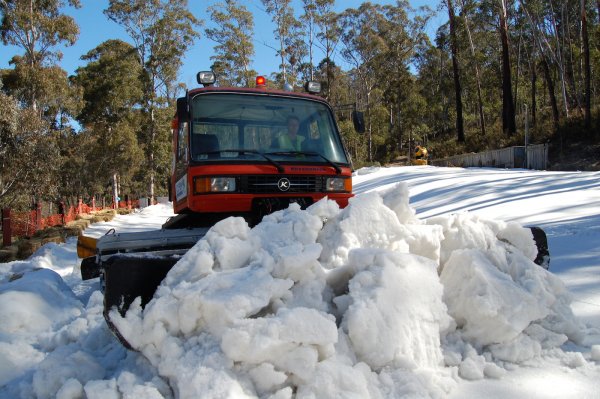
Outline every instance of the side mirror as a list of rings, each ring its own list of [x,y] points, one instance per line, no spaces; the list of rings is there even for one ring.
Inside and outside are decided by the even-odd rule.
[[[355,130],[359,133],[364,133],[365,131],[365,125],[364,116],[363,112],[357,111],[352,111],[352,119],[354,127]]]
[[[180,123],[189,119],[189,113],[187,97],[177,98],[177,118]]]

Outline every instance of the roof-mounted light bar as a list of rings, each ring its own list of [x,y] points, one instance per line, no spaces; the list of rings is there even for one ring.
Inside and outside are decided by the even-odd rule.
[[[202,71],[197,73],[197,82],[205,87],[208,86],[213,86],[216,81],[216,77],[213,71]]]

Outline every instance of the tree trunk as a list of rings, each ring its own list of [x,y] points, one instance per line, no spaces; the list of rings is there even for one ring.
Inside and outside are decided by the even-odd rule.
[[[150,163],[149,167],[150,171],[150,184],[149,188],[150,192],[150,198],[151,204],[154,204],[155,194],[155,162],[154,145],[156,132],[155,125],[155,121],[154,108],[151,104],[150,114],[151,118],[150,125],[151,130],[150,135],[151,138],[150,143],[151,148],[150,149],[149,159]]]
[[[561,82],[562,94],[564,105],[566,117],[569,118],[570,111],[568,97],[567,98],[566,82],[564,62],[564,55],[561,49],[560,40],[554,11],[552,4],[550,1],[551,16],[551,20],[555,36],[556,41],[557,61],[561,77]]]
[[[371,113],[371,109],[370,98],[371,90],[372,89],[368,88],[366,93],[367,103],[368,126],[368,158],[369,162],[373,162],[372,155],[372,130]]]
[[[547,87],[551,105],[553,117],[554,130],[555,132],[558,130],[559,122],[559,113],[558,109],[557,100],[554,91],[554,86],[548,64],[544,56],[542,56],[541,63]]]
[[[582,35],[584,58],[584,68],[585,90],[585,97],[584,114],[585,126],[588,131],[591,127],[591,71],[590,62],[589,41],[587,27],[586,4],[586,0],[581,0],[581,13]]]
[[[114,208],[117,209],[119,208],[118,198],[119,194],[118,187],[118,182],[117,173],[113,173],[113,200]]]
[[[314,79],[314,69],[313,64],[314,66],[313,57],[313,49],[314,33],[314,29],[313,24],[314,18],[311,17],[311,18],[308,25],[309,25],[308,30],[309,41],[308,45],[309,49],[309,64],[310,72],[309,70],[310,80],[313,81]]]
[[[533,61],[531,64],[531,112],[532,126],[535,127],[536,125],[536,107],[537,109],[536,100],[536,90],[537,74],[535,64]]]
[[[458,59],[458,44],[456,36],[455,17],[452,0],[447,0],[449,19],[451,42],[451,48],[455,91],[456,120],[457,138],[457,142],[465,142],[463,115],[463,110],[460,81]]]
[[[508,34],[507,12],[505,0],[500,0],[501,4],[500,21],[500,32],[502,48],[502,68],[503,74],[502,79],[503,107],[502,114],[503,130],[505,134],[512,135],[516,133],[516,129],[515,112],[513,100],[509,49]]]
[[[477,86],[478,106],[479,117],[480,121],[481,135],[484,136],[486,135],[485,123],[485,119],[484,115],[482,95],[481,85],[481,81],[479,69],[476,59],[475,49],[471,33],[469,26],[468,20],[465,13],[465,26],[469,41],[471,53],[474,63],[476,79]],[[464,2],[463,7],[464,9]]]

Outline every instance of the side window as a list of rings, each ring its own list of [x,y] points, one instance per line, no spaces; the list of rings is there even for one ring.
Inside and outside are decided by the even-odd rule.
[[[179,126],[177,144],[178,144],[177,153],[177,161],[185,161],[187,156],[188,150],[188,143],[187,136],[186,132],[188,131],[188,123],[184,122]]]

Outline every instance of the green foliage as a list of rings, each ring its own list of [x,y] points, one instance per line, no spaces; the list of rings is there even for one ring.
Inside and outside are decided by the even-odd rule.
[[[59,186],[54,179],[56,175],[59,164],[57,143],[56,136],[51,133],[47,122],[40,117],[39,113],[31,109],[20,109],[16,100],[10,96],[0,92],[0,101],[3,105],[0,109],[0,207],[24,207],[31,203],[32,199],[56,196]]]
[[[186,0],[158,0],[150,2],[141,2],[137,0],[110,0],[108,9],[104,12],[110,19],[123,26],[133,41],[142,70],[141,77],[143,97],[140,107],[140,129],[138,137],[146,156],[145,164],[143,170],[148,172],[146,178],[150,198],[154,198],[156,188],[157,176],[169,167],[169,160],[163,154],[170,146],[170,136],[168,132],[168,120],[162,111],[173,106],[178,88],[177,81],[177,73],[181,65],[184,54],[199,35],[195,28],[201,24],[188,10]]]
[[[87,142],[86,155],[81,166],[94,169],[93,185],[87,188],[93,189],[92,193],[102,193],[106,190],[102,187],[109,184],[116,174],[120,177],[122,190],[127,192],[133,177],[140,166],[140,160],[143,156],[137,137],[140,129],[140,114],[138,110],[143,100],[142,69],[135,49],[130,45],[119,40],[110,40],[103,43],[83,56],[82,59],[89,62],[85,66],[77,69],[73,81],[83,89],[84,106],[77,118],[86,131],[80,135],[89,137],[89,140],[78,140]]]
[[[0,26],[0,36],[4,44],[9,44],[20,47],[26,52],[24,57],[29,65],[42,65],[60,58],[60,53],[52,49],[57,45],[65,42],[71,45],[76,41],[79,31],[78,26],[72,18],[60,12],[66,5],[65,1],[56,0],[36,1],[14,0],[5,0],[0,3],[0,10],[2,14],[2,22]],[[76,7],[80,6],[79,0],[68,0],[69,5]]]
[[[1,96],[2,110],[0,120],[1,141],[0,160],[0,206],[25,207],[37,200],[57,197],[63,188],[59,183],[61,166],[60,138],[69,129],[69,119],[77,114],[81,105],[81,91],[69,82],[66,72],[55,64],[62,57],[57,45],[72,45],[78,37],[78,27],[73,18],[61,13],[67,2],[55,0],[36,2],[14,0],[0,2],[1,23],[0,34],[3,44],[10,44],[21,49],[24,54],[14,56],[11,61],[14,68],[0,72],[3,83]],[[67,4],[79,7],[79,1],[73,0]]]
[[[20,69],[17,73],[19,82],[22,89],[22,101],[26,101],[32,108],[37,109],[40,94],[48,91],[45,84],[49,76],[43,76],[43,72],[61,58],[61,53],[54,48],[60,44],[73,45],[80,31],[74,19],[60,12],[66,5],[64,1],[56,0],[38,1],[8,0],[0,2],[0,10],[2,17],[0,28],[0,36],[3,43],[13,45],[23,49],[24,55],[13,58],[12,62]],[[69,4],[75,7],[79,7],[79,0],[69,0]]]
[[[206,36],[218,44],[214,47],[215,55],[210,58],[214,61],[212,69],[219,77],[219,84],[226,86],[242,86],[249,87],[256,73],[250,68],[251,60],[254,54],[254,47],[252,41],[252,33],[254,26],[253,16],[246,7],[233,0],[228,0],[223,3],[218,3],[208,8],[212,20],[218,27],[205,29]]]
[[[273,23],[279,65],[260,74],[274,73],[268,87],[280,87],[285,80],[299,89],[301,80],[312,78],[323,82],[323,95],[335,108],[341,133],[356,167],[404,160],[416,143],[426,145],[432,158],[523,144],[527,128],[529,143],[552,142],[553,154],[573,148],[573,142],[582,141],[592,146],[600,141],[600,26],[598,5],[590,1],[541,0],[505,1],[512,97],[515,107],[516,133],[507,136],[503,124],[503,77],[498,0],[454,0],[457,65],[462,99],[465,143],[457,143],[457,117],[449,24],[442,25],[430,41],[424,29],[433,12],[427,9],[413,10],[405,0],[388,5],[366,2],[337,14],[333,11],[335,0],[260,0]],[[200,22],[189,12],[187,0],[110,0],[104,15],[124,28],[130,41],[108,40],[81,57],[85,64],[70,78],[60,66],[60,46],[74,44],[78,34],[77,22],[63,12],[67,6],[79,7],[78,0],[19,1],[1,0],[0,7],[2,44],[18,46],[20,52],[12,57],[10,69],[0,71],[0,205],[27,206],[36,198],[74,198],[88,192],[111,198],[116,184],[121,192],[139,196],[165,195],[171,160],[170,122],[178,92],[185,87],[176,78],[186,51],[199,37]],[[213,67],[221,85],[253,86],[253,16],[240,0],[222,0],[205,10],[212,23],[205,33],[214,43]],[[349,114],[355,108],[365,113],[367,133],[355,133]],[[590,88],[587,92],[586,48],[581,21],[583,3],[589,35]],[[585,126],[586,95],[590,94],[592,126]],[[314,59],[318,48],[323,59]],[[302,4],[295,11],[291,4]]]
[[[303,60],[306,55],[307,51],[303,36],[302,24],[295,18],[293,9],[291,6],[291,0],[261,0],[268,14],[271,15],[273,23],[275,24],[274,37],[279,43],[279,48],[275,50],[280,59],[280,72],[273,75],[281,85],[286,82],[293,86],[299,83],[299,72],[303,63]]]

